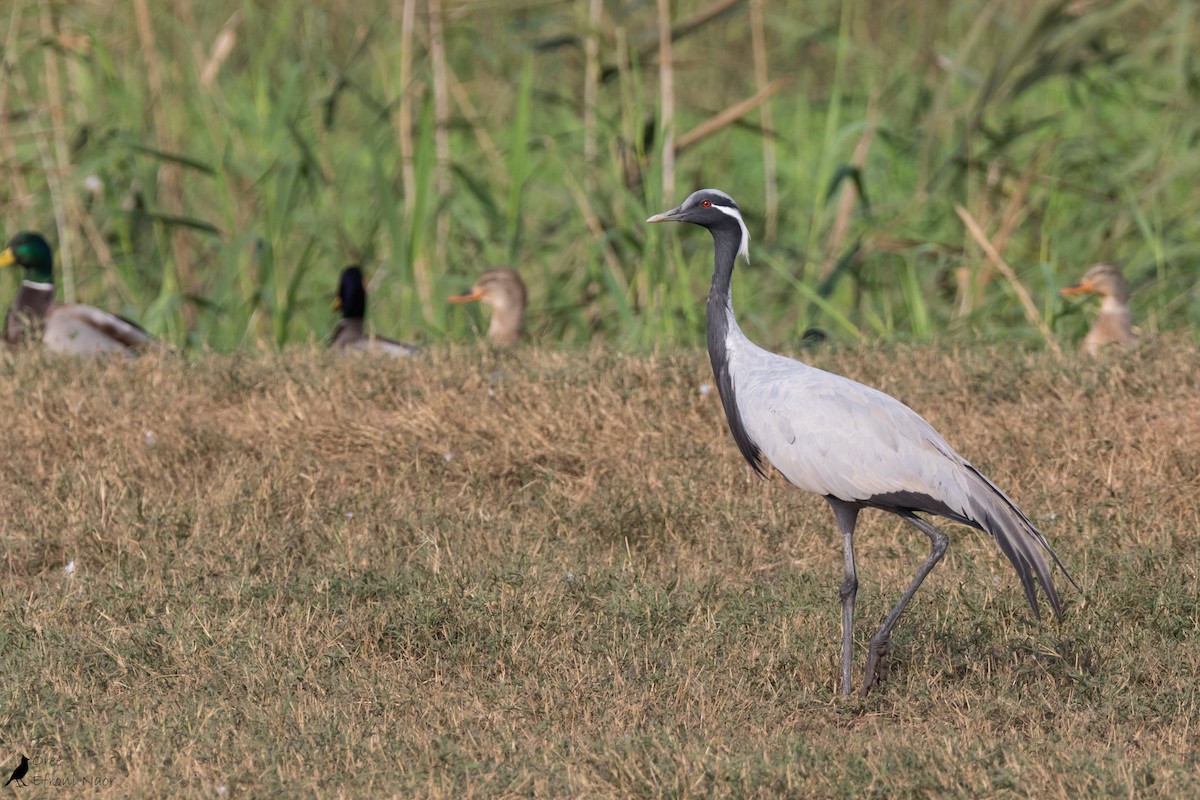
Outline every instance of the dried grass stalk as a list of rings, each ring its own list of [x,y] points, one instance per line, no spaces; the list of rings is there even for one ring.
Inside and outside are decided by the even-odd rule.
[[[989,260],[1011,285],[1023,307],[1028,322],[1037,327],[1048,347],[1057,356],[1062,357],[1062,351],[1049,328],[1040,314],[1029,293],[1011,268],[1005,261],[978,224],[966,209],[956,203],[955,210],[967,229]]]

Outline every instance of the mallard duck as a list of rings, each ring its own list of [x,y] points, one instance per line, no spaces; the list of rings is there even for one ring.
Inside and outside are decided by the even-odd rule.
[[[159,345],[145,330],[130,321],[88,305],[75,303],[59,304],[55,302],[52,250],[43,236],[33,232],[20,232],[14,236],[0,254],[0,267],[19,265],[24,269],[24,276],[19,289],[6,315],[4,338],[10,346],[40,340],[43,347],[52,352],[73,355],[95,355],[118,354],[132,356]]]
[[[331,333],[328,344],[328,348],[348,352],[363,352],[382,353],[395,357],[406,357],[421,353],[419,346],[369,334],[365,331],[365,319],[367,296],[362,268],[353,264],[341,272],[338,294],[332,306],[341,310],[342,316]]]
[[[487,334],[488,341],[496,347],[509,348],[518,344],[522,332],[527,304],[527,292],[524,282],[516,271],[510,268],[501,267],[488,270],[475,283],[471,290],[449,298],[450,303],[462,303],[477,300],[492,307],[492,315]]]
[[[1090,294],[1100,295],[1102,299],[1100,314],[1080,346],[1090,355],[1096,356],[1105,345],[1114,343],[1126,346],[1136,343],[1139,338],[1132,328],[1130,310],[1128,305],[1129,297],[1128,285],[1120,269],[1108,264],[1097,264],[1090,267],[1079,282],[1060,291],[1063,296]]]

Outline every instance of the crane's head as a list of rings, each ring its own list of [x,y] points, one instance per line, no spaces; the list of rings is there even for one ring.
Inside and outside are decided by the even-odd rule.
[[[652,223],[672,221],[689,222],[708,228],[715,238],[723,236],[733,237],[737,243],[737,252],[748,261],[749,233],[736,202],[727,193],[714,189],[703,189],[693,193],[677,208],[649,217],[647,222]]]

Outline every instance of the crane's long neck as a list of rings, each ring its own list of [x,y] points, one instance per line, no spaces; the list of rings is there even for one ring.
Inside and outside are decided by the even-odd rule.
[[[734,315],[731,293],[731,280],[737,253],[737,244],[721,231],[712,230],[715,252],[714,269],[706,311],[707,343],[714,374],[718,376],[728,362],[728,338],[731,331],[740,331]]]
[[[706,309],[706,324],[708,349],[715,380],[731,432],[741,452],[748,462],[760,475],[764,474],[763,457],[759,448],[746,431],[737,402],[730,362],[730,346],[736,348],[749,343],[739,327],[734,314],[731,295],[731,277],[741,242],[739,237],[721,229],[712,229],[715,251],[714,272]]]

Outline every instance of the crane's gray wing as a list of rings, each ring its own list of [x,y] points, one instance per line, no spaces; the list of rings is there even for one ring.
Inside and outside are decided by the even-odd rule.
[[[1016,570],[1035,614],[1039,611],[1032,577],[1036,574],[1057,614],[1061,609],[1043,549],[1062,567],[1061,562],[1041,533],[1005,494],[954,450],[927,421],[895,398],[846,378],[762,350],[741,355],[755,362],[754,368],[738,370],[737,398],[746,430],[772,464],[795,486],[818,494],[893,511],[922,511],[944,516],[991,533]]]
[[[922,492],[939,499],[957,513],[965,512],[970,483],[963,468],[966,463],[944,440],[931,425],[904,404],[883,393],[853,381],[762,350],[754,369],[738,369],[737,400],[747,431],[775,467],[794,484],[805,490],[851,502],[861,502],[880,495]]]

